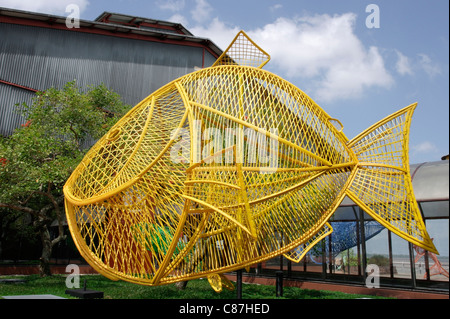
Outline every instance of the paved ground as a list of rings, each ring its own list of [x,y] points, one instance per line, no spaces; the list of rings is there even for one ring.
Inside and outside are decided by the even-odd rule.
[[[42,295],[24,295],[2,296],[2,298],[7,299],[67,299],[65,298],[53,295],[48,294],[44,294]]]

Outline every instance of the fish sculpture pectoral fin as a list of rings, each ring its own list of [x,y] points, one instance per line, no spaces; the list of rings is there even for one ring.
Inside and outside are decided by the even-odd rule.
[[[332,226],[327,222],[318,232],[305,243],[290,251],[282,255],[293,262],[299,263],[310,250],[318,243],[324,238],[329,235],[333,232]]]
[[[207,276],[207,279],[213,289],[217,292],[221,292],[223,287],[224,287],[229,290],[232,291],[234,290],[234,286],[232,282],[222,274],[215,274],[217,273]]]
[[[348,146],[354,151],[359,161],[354,171],[350,185],[345,194],[374,219],[394,233],[410,242],[431,252],[438,253],[426,230],[413,190],[409,169],[408,148],[408,137],[411,118],[417,102],[389,116],[372,126],[349,142]]]
[[[235,288],[233,283],[226,277],[222,274],[220,274],[220,275],[222,282],[222,286],[224,287],[228,290],[233,291]]]
[[[215,273],[208,276],[207,275],[207,279],[214,291],[219,292],[223,291],[222,290],[222,282],[219,274],[215,274]]]

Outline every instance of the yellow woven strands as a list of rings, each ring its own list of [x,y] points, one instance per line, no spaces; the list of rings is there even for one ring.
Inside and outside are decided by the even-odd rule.
[[[417,103],[415,103],[395,113],[376,124],[352,140],[349,145],[354,151],[359,161],[359,168],[356,172],[355,178],[347,192],[350,198],[380,223],[398,235],[430,251],[436,251],[434,245],[429,237],[414,195],[409,171],[408,150],[408,142],[404,132],[408,132],[412,115]]]
[[[238,33],[229,46],[223,53],[216,61],[212,66],[225,65],[236,65],[256,67],[261,68],[270,61],[270,55],[267,53],[249,38],[243,31],[242,31]]]
[[[346,194],[378,216],[377,220],[392,228],[418,229],[417,241],[420,246],[428,238],[418,216],[410,213],[414,200],[408,172],[404,175],[396,173],[406,171],[405,143],[400,143],[403,148],[390,151],[389,158],[398,158],[401,163],[383,162],[384,147],[378,147],[379,140],[409,129],[408,123],[394,124],[379,132],[375,129],[349,142],[342,132],[339,121],[332,119],[302,91],[276,75],[260,69],[270,58],[241,31],[213,67],[200,70],[175,80],[152,94],[135,107],[111,129],[109,133],[93,146],[67,182],[65,187],[67,220],[74,240],[81,253],[96,270],[108,277],[149,285],[163,284],[207,276],[215,290],[220,291],[224,277],[218,274],[243,268],[281,254],[297,261],[316,243],[332,231],[327,222]],[[373,179],[380,183],[378,193],[368,191]],[[381,195],[390,189],[403,191],[398,195]],[[385,218],[384,211],[395,209],[394,217]],[[300,253],[291,251],[302,244],[306,248]],[[398,144],[385,142],[395,148]],[[390,202],[383,207],[380,202]]]

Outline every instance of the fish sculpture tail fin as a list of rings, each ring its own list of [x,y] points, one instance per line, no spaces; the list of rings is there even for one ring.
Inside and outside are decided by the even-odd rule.
[[[351,182],[345,194],[374,219],[394,233],[410,242],[431,252],[438,253],[426,230],[423,219],[414,195],[409,166],[408,148],[410,124],[413,112],[418,103],[414,103],[402,109],[373,125],[350,141],[348,145],[354,152],[359,161],[353,173]]]

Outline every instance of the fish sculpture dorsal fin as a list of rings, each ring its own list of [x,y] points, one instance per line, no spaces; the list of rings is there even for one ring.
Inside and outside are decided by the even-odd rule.
[[[244,31],[240,31],[235,37],[231,43],[228,47],[216,61],[212,66],[228,65],[232,65],[249,66],[254,67],[261,68],[270,61],[270,55],[257,45]]]

